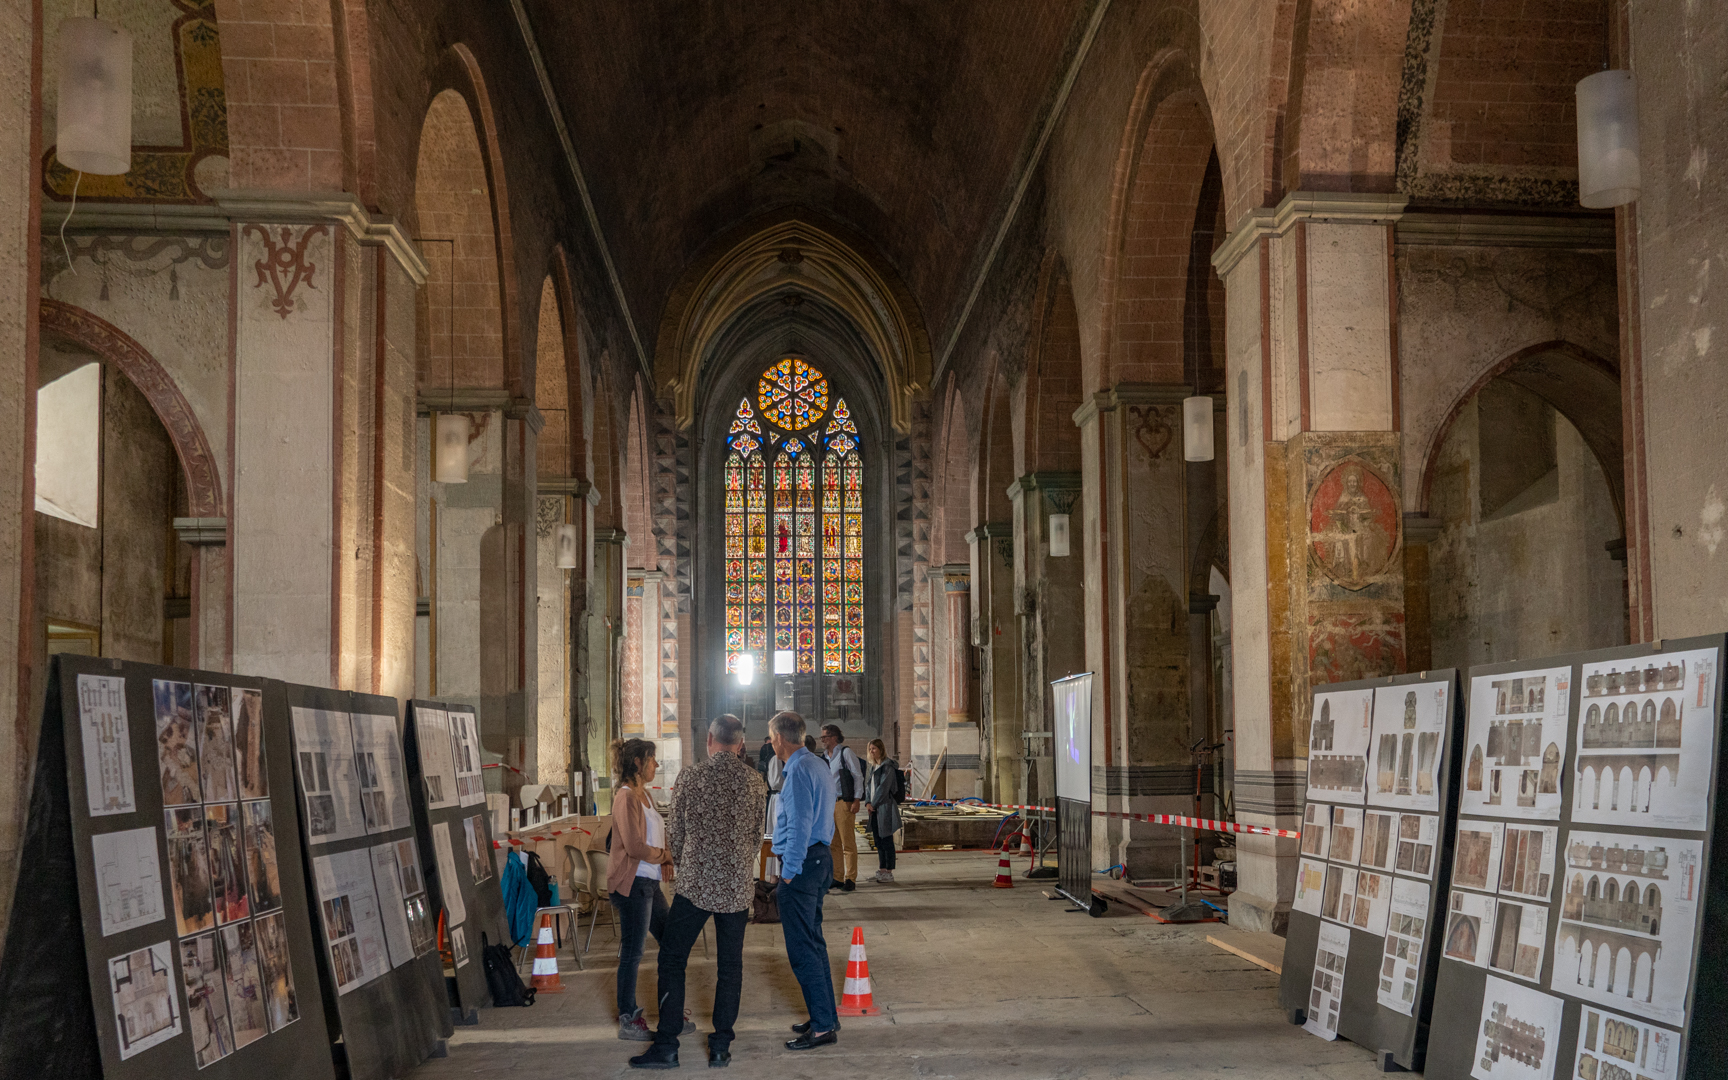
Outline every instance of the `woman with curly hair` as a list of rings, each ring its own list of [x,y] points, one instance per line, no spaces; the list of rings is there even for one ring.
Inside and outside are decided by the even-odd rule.
[[[653,1040],[653,1033],[636,1002],[638,971],[649,931],[659,941],[669,906],[660,883],[673,881],[674,867],[667,845],[665,823],[647,789],[657,771],[654,742],[633,738],[612,743],[614,789],[607,885],[620,930],[621,944],[616,979],[616,998],[620,1039],[645,1042]]]

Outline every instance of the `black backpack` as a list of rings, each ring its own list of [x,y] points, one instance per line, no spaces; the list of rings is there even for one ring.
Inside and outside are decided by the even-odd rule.
[[[911,784],[911,775],[909,770],[896,767],[898,782],[897,787],[894,793],[894,800],[897,804],[905,802],[909,796],[909,791]]]
[[[836,786],[836,799],[841,802],[851,802],[856,800],[861,796],[855,789],[856,779],[845,758],[851,751],[843,745],[838,750],[840,765]]]
[[[551,878],[537,853],[527,852],[526,877],[536,896],[538,907],[543,908],[551,906]]]
[[[779,883],[757,880],[754,884],[750,922],[759,924],[780,923],[777,892]]]
[[[524,984],[517,971],[509,947],[503,944],[489,944],[486,934],[481,933],[482,946],[481,955],[484,972],[492,1003],[496,1007],[515,1006],[526,1007],[535,1004],[536,989]]]

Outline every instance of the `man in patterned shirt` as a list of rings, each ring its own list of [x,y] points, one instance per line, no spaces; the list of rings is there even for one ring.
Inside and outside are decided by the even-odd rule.
[[[741,992],[743,939],[754,888],[753,871],[761,843],[767,788],[760,774],[740,754],[744,740],[743,724],[728,713],[713,720],[708,728],[706,760],[684,769],[674,785],[667,831],[668,847],[675,864],[675,896],[660,939],[658,974],[660,1024],[650,1051],[629,1060],[635,1068],[677,1068],[679,1037],[683,1027],[686,967],[689,953],[710,916],[716,924],[717,980],[712,1032],[708,1041],[710,1068],[728,1065]]]

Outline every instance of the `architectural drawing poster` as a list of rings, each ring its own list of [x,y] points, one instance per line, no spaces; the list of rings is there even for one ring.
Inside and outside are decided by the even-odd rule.
[[[373,875],[373,865],[368,849],[315,857],[313,865],[326,943],[340,995],[386,974],[390,968],[385,932]]]
[[[1558,820],[1561,806],[1560,776],[1567,740],[1572,669],[1561,667],[1524,672],[1478,676],[1472,679],[1467,727],[1465,777],[1460,802],[1461,813],[1502,818]]]
[[[362,815],[368,831],[374,833],[392,831],[410,826],[405,765],[395,718],[390,716],[355,713],[350,716],[357,773],[360,779]]]
[[[81,674],[77,678],[77,690],[89,815],[100,816],[135,812],[136,804],[130,737],[124,695],[124,678]]]
[[[1450,681],[1379,688],[1375,690],[1367,801],[1369,805],[1437,813],[1440,809],[1439,775],[1448,716]]]
[[[158,855],[156,829],[147,828],[92,835],[92,859],[103,935],[107,936],[159,921],[166,916],[161,868]]]
[[[1393,880],[1388,923],[1377,995],[1380,1004],[1405,1015],[1414,1015],[1416,993],[1421,983],[1422,960],[1431,892],[1427,883],[1397,878]]]
[[[1319,929],[1309,1000],[1304,1028],[1312,1034],[1329,1041],[1336,1040],[1349,945],[1350,933],[1347,928],[1323,922]]]
[[[1491,975],[1486,980],[1480,1023],[1477,1027],[1477,1048],[1471,1074],[1476,1080],[1553,1080],[1556,1062],[1563,1006],[1563,1000]]]
[[[1643,828],[1704,829],[1708,820],[1710,791],[1715,762],[1717,650],[1711,649],[1584,664],[1580,722],[1577,727],[1573,821]]]
[[[1372,727],[1373,689],[1315,693],[1310,725],[1307,798],[1360,805],[1364,801],[1368,756]]]
[[[354,743],[348,713],[295,707],[292,712],[297,771],[306,801],[308,841],[312,846],[365,835],[365,825],[361,807],[360,779],[355,768]]]
[[[170,941],[163,942],[108,960],[108,972],[111,996],[117,1024],[120,1057],[123,1061],[179,1035],[182,1029],[179,999],[175,986]]]
[[[449,717],[445,710],[416,706],[414,710],[421,770],[429,809],[440,809],[458,805],[457,781]]]

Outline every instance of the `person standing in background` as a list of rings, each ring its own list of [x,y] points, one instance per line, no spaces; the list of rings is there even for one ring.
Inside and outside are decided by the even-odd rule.
[[[865,786],[863,769],[855,752],[845,745],[845,736],[837,725],[831,724],[823,726],[821,741],[834,782],[836,801],[834,809],[834,834],[830,844],[834,859],[834,879],[831,887],[847,892],[854,891],[857,874],[857,844],[855,818],[860,808]]]
[[[632,1068],[678,1068],[678,1051],[684,1011],[687,963],[691,949],[711,916],[715,923],[717,975],[712,1032],[708,1040],[708,1067],[727,1067],[740,1002],[745,928],[754,891],[751,871],[759,850],[766,785],[746,756],[743,724],[729,713],[709,723],[706,760],[684,769],[675,783],[668,826],[669,850],[677,866],[676,894],[665,923],[658,960],[659,1028],[647,1053],[630,1058]]]
[[[772,785],[775,781],[769,778],[770,764],[776,760],[773,749],[772,740],[766,735],[756,755],[756,770]]]
[[[782,711],[769,722],[776,755],[784,766],[771,847],[780,862],[781,881],[776,891],[789,963],[802,991],[810,1019],[792,1027],[799,1037],[785,1043],[789,1050],[805,1050],[837,1042],[838,1023],[831,966],[822,929],[822,908],[834,868],[828,838],[833,835],[833,784],[827,765],[803,745],[806,736],[804,719],[796,712]]]
[[[899,803],[903,797],[897,761],[887,757],[882,739],[872,739],[867,747],[870,769],[864,791],[866,827],[876,848],[879,866],[874,880],[880,883],[892,883],[896,864],[895,833],[903,826]]]

